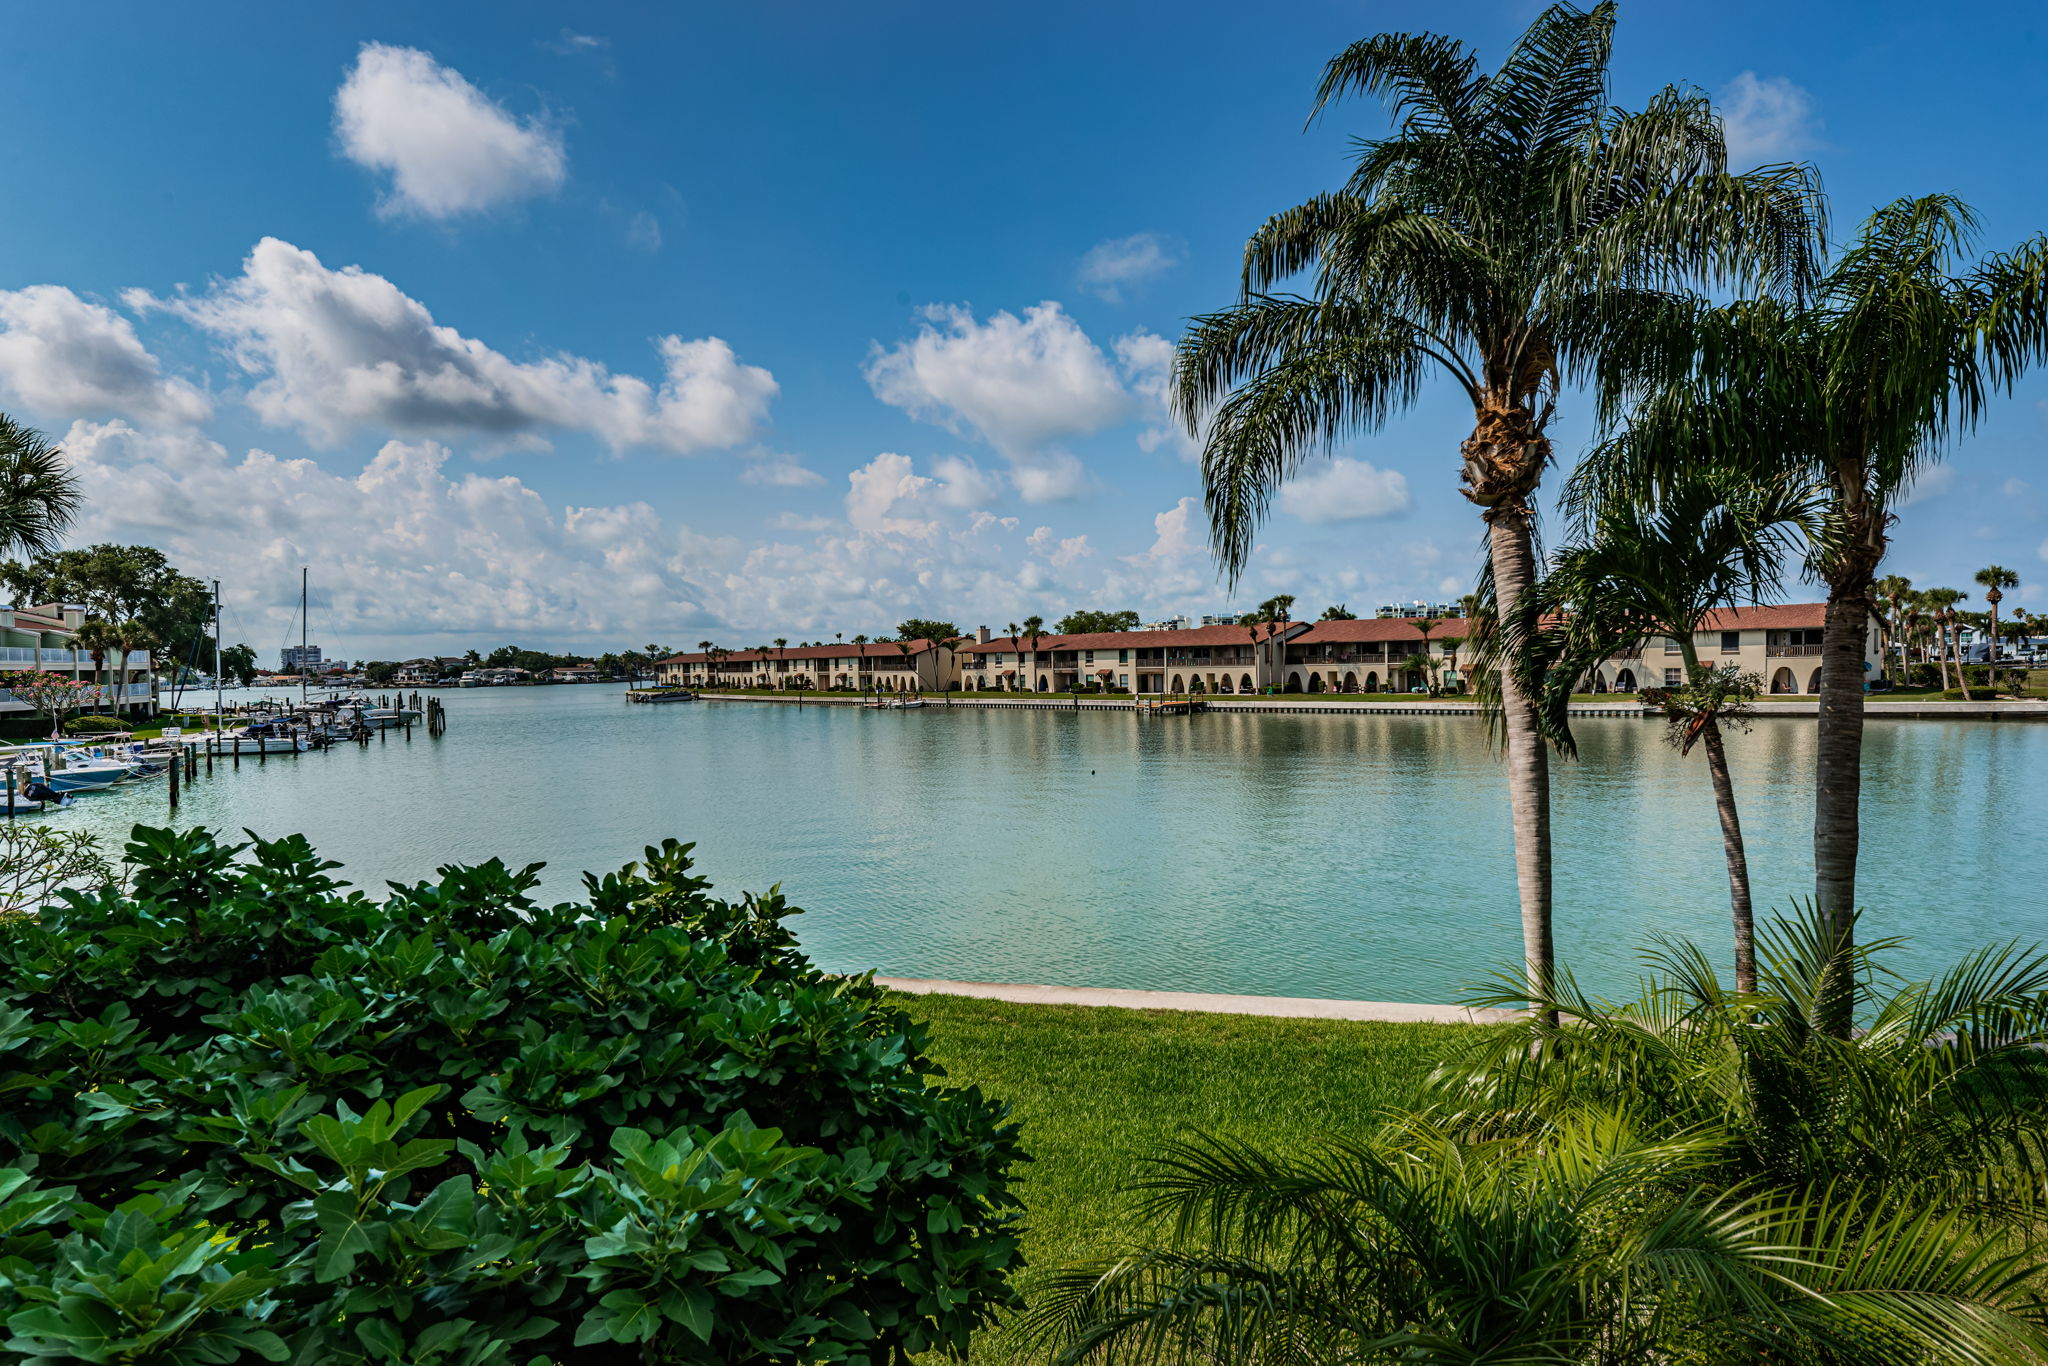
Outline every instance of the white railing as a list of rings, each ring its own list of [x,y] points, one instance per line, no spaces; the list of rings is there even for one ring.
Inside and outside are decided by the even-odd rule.
[[[46,647],[39,653],[31,647],[0,646],[0,665],[24,665],[35,668],[39,657],[41,667],[47,670],[69,671],[74,668],[88,671],[94,667],[90,654],[83,651],[77,653],[75,663],[71,650]],[[147,668],[149,664],[148,656],[142,652],[131,652],[124,667],[120,656],[109,654],[103,666],[111,671],[124,668]]]

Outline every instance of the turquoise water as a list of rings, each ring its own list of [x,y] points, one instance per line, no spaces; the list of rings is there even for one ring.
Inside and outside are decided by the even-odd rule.
[[[547,862],[547,892],[572,897],[581,869],[613,869],[665,835],[696,841],[701,866],[729,896],[777,881],[806,913],[794,925],[823,965],[923,977],[1440,1002],[1518,959],[1519,939],[1504,779],[1477,720],[1462,717],[1233,715],[1142,721],[1121,713],[926,708],[903,712],[743,703],[627,706],[614,686],[446,691],[449,733],[240,766],[187,787],[178,820],[276,834],[302,830],[360,886],[422,878],[449,861]],[[1926,968],[1988,939],[2048,937],[2048,884],[2036,871],[2048,794],[2048,724],[1880,721],[1868,726],[1862,884],[1873,930],[1915,938],[1908,964]],[[1726,959],[1726,882],[1702,758],[1679,758],[1650,721],[1588,719],[1579,726],[1583,757],[1555,771],[1559,953],[1596,987],[1619,991],[1635,976],[1634,948],[1657,931],[1691,935]],[[1809,890],[1812,720],[1776,719],[1730,741],[1759,907]],[[50,821],[119,838],[133,821],[167,816],[162,783],[90,796]]]

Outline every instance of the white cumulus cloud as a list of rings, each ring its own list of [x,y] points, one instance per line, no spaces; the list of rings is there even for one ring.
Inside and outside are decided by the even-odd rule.
[[[1731,170],[1745,170],[1758,165],[1797,159],[1819,146],[1821,126],[1813,96],[1784,76],[1759,77],[1754,71],[1744,71],[1729,82],[1720,103]]]
[[[740,475],[741,482],[752,485],[766,487],[795,488],[819,486],[826,482],[824,476],[802,464],[798,457],[759,449],[751,454]]]
[[[1399,471],[1383,470],[1365,462],[1337,456],[1324,468],[1297,477],[1282,487],[1277,502],[1282,511],[1313,525],[1390,516],[1408,510],[1412,504],[1407,481]]]
[[[436,321],[426,307],[385,278],[356,267],[330,270],[311,252],[274,238],[263,238],[245,259],[242,274],[199,295],[162,301],[131,291],[132,305],[165,308],[223,339],[237,365],[254,380],[246,399],[267,424],[297,427],[313,441],[332,444],[364,426],[409,436],[466,436],[542,445],[549,431],[587,432],[616,449],[647,447],[678,454],[742,444],[763,424],[779,386],[767,369],[741,364],[725,340],[670,335],[654,339],[663,372],[658,382],[610,371],[598,361],[566,354],[521,363]]]
[[[390,178],[379,212],[445,219],[556,191],[567,177],[567,156],[559,130],[539,118],[519,119],[423,50],[366,42],[334,98],[334,125],[342,154],[362,167]]]
[[[211,414],[210,400],[185,380],[164,376],[157,357],[147,350],[128,319],[59,285],[38,285],[0,293],[0,387],[12,401],[35,415],[67,420],[83,417],[125,416],[151,423],[186,424],[201,422]]]
[[[1055,301],[1026,308],[1022,317],[1000,310],[981,322],[965,307],[938,305],[927,308],[917,336],[892,348],[875,347],[864,372],[877,397],[917,418],[982,438],[1006,454],[1030,453],[1058,440],[1093,433],[1126,417],[1130,400],[1108,358]]]
[[[973,461],[963,456],[945,456],[932,463],[932,473],[938,481],[937,500],[944,506],[967,509],[987,507],[1001,496],[1001,475],[983,470]]]
[[[1179,244],[1156,233],[1140,232],[1127,237],[1107,240],[1097,244],[1084,255],[1077,272],[1077,281],[1084,288],[1110,302],[1120,302],[1124,288],[1152,279],[1179,264],[1184,257]]]

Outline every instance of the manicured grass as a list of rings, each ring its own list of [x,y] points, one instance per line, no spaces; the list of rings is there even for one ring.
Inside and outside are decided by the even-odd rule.
[[[1028,1297],[1036,1276],[1056,1266],[1115,1253],[1136,1234],[1122,1189],[1165,1142],[1200,1132],[1227,1134],[1279,1149],[1306,1143],[1321,1134],[1364,1131],[1389,1107],[1405,1101],[1436,1062],[1470,1043],[1476,1032],[1467,1026],[1386,1024],[1005,1003],[944,996],[899,997],[900,1004],[931,1026],[933,1052],[954,1084],[973,1084],[1011,1105],[1032,1160],[1019,1188],[1026,1207],[1026,1271],[1019,1284]],[[977,1363],[1013,1362],[1023,1356],[1013,1328],[983,1333],[970,1358]]]

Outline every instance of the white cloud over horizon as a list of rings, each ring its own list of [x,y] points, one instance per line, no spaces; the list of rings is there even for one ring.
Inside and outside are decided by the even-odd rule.
[[[213,413],[211,400],[190,382],[164,374],[157,357],[144,347],[130,320],[108,307],[82,299],[70,289],[55,285],[37,285],[0,293],[0,392],[35,414],[62,418],[124,416],[148,423],[182,425],[202,422]]]
[[[1075,276],[1080,286],[1108,302],[1122,302],[1122,290],[1154,278],[1179,265],[1184,258],[1184,250],[1178,242],[1153,232],[1140,232],[1126,237],[1106,240],[1095,245],[1083,257]]]
[[[1741,171],[1763,164],[1797,160],[1820,147],[1822,126],[1814,97],[1785,76],[1762,77],[1746,69],[1729,82],[1719,103],[1726,137],[1730,170]]]
[[[1366,462],[1337,456],[1323,466],[1298,475],[1282,487],[1276,500],[1280,511],[1312,525],[1387,517],[1410,510],[1412,501],[1406,477],[1398,471],[1380,469]]]
[[[653,340],[664,370],[658,383],[611,371],[599,361],[563,354],[521,363],[435,320],[427,308],[384,277],[353,266],[330,270],[312,252],[267,236],[252,249],[239,275],[198,294],[162,299],[134,290],[124,297],[132,308],[167,311],[222,340],[235,364],[254,381],[245,400],[267,424],[297,429],[313,443],[331,446],[365,426],[403,436],[472,437],[509,444],[544,445],[550,431],[585,432],[617,450],[639,447],[679,454],[740,445],[763,427],[779,385],[767,369],[740,363],[728,344],[715,336],[688,341],[673,333]]]
[[[543,118],[517,118],[455,71],[421,50],[372,42],[364,44],[334,98],[334,129],[342,155],[370,172],[388,176],[388,185],[378,204],[378,214],[444,220],[555,192],[567,178],[567,154],[560,131]]]

